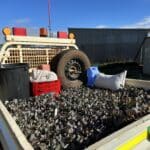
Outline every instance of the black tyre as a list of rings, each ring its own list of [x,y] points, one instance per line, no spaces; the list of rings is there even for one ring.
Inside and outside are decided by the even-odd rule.
[[[81,86],[85,81],[86,83],[86,72],[85,72],[87,68],[89,68],[91,64],[87,56],[82,51],[76,50],[68,50],[64,52],[59,56],[59,58],[57,66],[57,70],[56,72],[58,76],[61,80],[62,81],[62,85],[64,88],[73,87],[77,87]]]
[[[68,52],[68,50],[64,50],[66,51],[63,51],[59,53],[52,59],[50,64],[51,68],[51,70],[57,73],[57,69],[58,63],[61,57],[67,52]]]

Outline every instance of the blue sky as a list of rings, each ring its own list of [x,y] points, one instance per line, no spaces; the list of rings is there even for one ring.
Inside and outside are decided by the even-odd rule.
[[[130,26],[150,20],[150,0],[51,0],[51,22],[52,30],[65,30],[69,27],[75,27],[92,28],[104,26],[109,27],[117,27]],[[48,0],[1,0],[0,18],[1,18],[0,24],[0,28],[7,26],[16,26],[39,27],[48,27]]]
[[[150,0],[50,0],[51,6],[51,25],[52,31],[63,30],[67,30],[68,27],[91,28],[127,28],[132,28],[137,27],[137,28],[141,27],[148,28],[150,27]],[[35,29],[41,27],[48,27],[48,0],[1,0],[0,6],[0,19],[1,17],[0,25],[0,29],[6,26],[14,27],[13,26],[33,28]]]

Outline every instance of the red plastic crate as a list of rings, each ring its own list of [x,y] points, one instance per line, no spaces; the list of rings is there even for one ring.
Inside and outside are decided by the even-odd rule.
[[[53,92],[57,94],[59,94],[61,91],[61,85],[60,80],[55,80],[57,81],[43,82],[31,82],[31,90],[32,96],[39,96],[39,95],[48,93]]]
[[[13,35],[22,36],[26,36],[27,35],[26,28],[23,28],[13,27],[12,31],[13,29]]]

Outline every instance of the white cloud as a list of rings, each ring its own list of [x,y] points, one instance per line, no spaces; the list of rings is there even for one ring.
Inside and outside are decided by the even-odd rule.
[[[150,28],[150,16],[149,16],[147,17],[146,17],[142,20],[136,23],[125,25],[124,25],[119,28]]]
[[[132,24],[123,25],[117,28],[149,28],[150,28],[150,16],[143,18],[142,20]],[[105,25],[100,25],[96,26],[96,28],[113,28],[111,26]],[[118,27],[114,27],[116,28]]]
[[[108,26],[104,25],[100,25],[96,26],[96,28],[110,28]]]
[[[17,19],[13,21],[15,24],[25,24],[30,23],[31,19],[30,21],[30,18],[19,18],[21,19]]]

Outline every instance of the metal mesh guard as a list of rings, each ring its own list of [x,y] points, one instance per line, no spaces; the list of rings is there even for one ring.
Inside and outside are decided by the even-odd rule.
[[[8,53],[5,57],[4,62],[5,64],[12,63],[28,63],[30,68],[38,67],[39,65],[44,64],[49,64],[54,56],[58,54],[58,53],[62,51],[61,49],[56,49],[40,48],[18,48],[20,49],[16,48],[10,48],[8,49]]]

